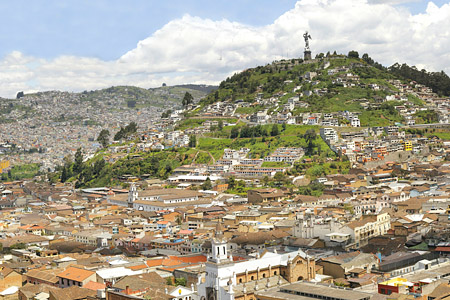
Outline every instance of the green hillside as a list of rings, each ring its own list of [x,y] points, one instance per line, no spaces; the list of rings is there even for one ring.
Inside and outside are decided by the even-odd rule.
[[[88,91],[83,92],[86,101],[97,101],[108,98],[115,97],[119,97],[122,101],[124,106],[130,106],[130,101],[134,108],[134,106],[139,108],[151,106],[156,106],[161,107],[165,105],[169,102],[176,103],[181,103],[181,100],[186,92],[188,92],[197,100],[206,95],[206,92],[186,87],[178,86],[162,86],[164,87],[146,89],[132,86],[115,86],[105,89],[87,92]]]
[[[232,101],[242,100],[252,103],[258,96],[264,100],[274,95],[283,95],[279,100],[279,107],[255,105],[248,107],[239,107],[235,113],[251,114],[263,109],[268,109],[269,113],[283,110],[281,105],[286,104],[288,98],[304,94],[300,99],[309,105],[304,108],[297,108],[292,112],[294,116],[307,112],[333,112],[346,111],[361,112],[361,126],[382,126],[403,121],[401,117],[393,107],[400,103],[392,102],[381,103],[386,96],[392,94],[396,89],[387,80],[402,78],[393,74],[383,67],[368,59],[351,58],[340,55],[331,56],[314,60],[310,62],[304,62],[300,59],[284,60],[244,71],[234,75],[221,82],[218,90],[211,93],[200,102],[205,107],[210,104],[220,101]],[[345,86],[335,81],[348,73],[359,76],[359,80],[355,86]],[[316,76],[310,81],[304,80],[306,72],[316,72]],[[330,70],[335,70],[345,66],[347,69],[332,73]],[[420,99],[410,99],[412,103],[421,104]],[[369,85],[378,85],[379,89],[372,89]]]
[[[409,77],[397,70],[387,69],[374,61],[365,53],[362,58],[339,55],[321,55],[312,61],[304,62],[300,59],[284,60],[246,70],[232,76],[221,82],[218,90],[213,90],[200,101],[200,107],[185,114],[186,118],[175,125],[175,130],[183,130],[203,127],[206,120],[220,122],[219,126],[213,126],[196,137],[189,147],[167,149],[157,152],[137,152],[134,148],[124,157],[112,164],[100,163],[104,158],[108,158],[108,151],[100,152],[96,157],[84,164],[79,172],[74,171],[74,162],[64,167],[70,175],[68,180],[76,181],[78,186],[99,186],[111,183],[119,183],[118,179],[125,175],[140,177],[148,176],[166,179],[176,167],[187,164],[213,164],[222,157],[225,148],[237,149],[249,148],[249,158],[263,158],[281,147],[301,147],[306,151],[303,160],[291,165],[269,162],[264,163],[264,167],[287,167],[286,173],[275,177],[272,182],[290,184],[282,176],[291,175],[295,176],[304,175],[311,180],[324,175],[348,172],[350,165],[346,157],[338,157],[319,136],[319,126],[295,125],[282,124],[250,125],[246,116],[265,109],[270,115],[279,113],[291,97],[298,97],[304,104],[291,111],[292,115],[301,117],[303,113],[319,113],[352,111],[358,114],[362,126],[384,126],[405,121],[395,107],[400,105],[421,107],[425,104],[418,98],[409,94],[407,102],[385,101],[386,97],[399,91],[389,82],[394,79],[406,83],[410,81]],[[211,113],[211,105],[218,102],[235,104],[246,103],[237,107],[232,115],[218,117]],[[150,91],[125,87],[116,87],[122,94],[127,93],[130,97],[145,98]],[[437,117],[426,111],[418,111],[416,117],[419,122],[432,122]],[[321,194],[321,187],[313,184],[304,188],[304,194]],[[161,93],[178,94],[175,86]],[[351,131],[356,128],[340,127],[338,131]],[[339,115],[339,121],[344,123],[349,121]],[[244,193],[243,189],[231,192]],[[439,88],[444,89],[445,84],[441,84]],[[272,97],[276,101],[266,101]],[[231,126],[223,125],[228,123],[235,124]],[[446,135],[445,131],[436,134]],[[194,97],[199,96],[193,92]]]

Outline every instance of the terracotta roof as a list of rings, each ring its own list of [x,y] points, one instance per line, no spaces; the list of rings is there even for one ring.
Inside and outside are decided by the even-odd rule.
[[[318,197],[306,195],[297,195],[293,200],[293,201],[298,202],[306,203],[307,202],[314,202],[318,200]]]
[[[180,234],[189,235],[189,234],[193,233],[193,230],[189,230],[187,229],[185,230],[181,230],[177,233]]]
[[[95,291],[88,289],[76,286],[72,286],[67,288],[61,289],[51,290],[50,293],[50,298],[57,300],[71,300],[86,299],[88,296],[95,297],[97,293]]]
[[[368,223],[373,222],[374,222],[378,219],[377,218],[376,216],[369,216],[362,218],[358,220],[350,222],[347,226],[351,228],[351,229],[355,229],[355,228],[363,226]]]
[[[57,276],[63,278],[80,282],[86,279],[90,276],[94,274],[95,274],[95,272],[79,268],[73,267],[69,267],[64,271],[58,274]]]
[[[140,265],[130,266],[129,268],[134,271],[139,270],[145,269],[149,267],[145,264],[138,264]]]
[[[443,283],[439,285],[433,290],[433,292],[428,295],[429,298],[427,299],[434,299],[436,298],[450,295],[450,285],[447,283]],[[445,299],[444,297],[443,299]]]
[[[106,285],[105,284],[92,281],[90,281],[82,287],[84,287],[84,288],[96,291],[105,289]]]
[[[48,282],[54,283],[54,284],[58,283],[58,279],[55,274],[56,273],[61,270],[49,270],[51,271],[46,270],[46,271],[34,269],[27,272],[25,275],[26,276]]]
[[[255,245],[263,244],[267,241],[282,239],[283,238],[289,236],[289,234],[281,230],[271,230],[273,231],[265,232],[256,232],[248,234],[246,233],[239,236],[231,240],[232,243],[236,243],[240,245],[250,244]]]
[[[152,267],[161,266],[163,261],[163,259],[154,259],[150,260],[147,260],[146,263],[148,267]]]
[[[23,286],[19,288],[19,290],[22,294],[26,296],[26,299],[33,299],[36,294],[43,292],[49,293],[49,290],[54,290],[59,289],[59,288],[44,284],[41,284],[37,285],[28,283]]]
[[[168,256],[172,259],[180,261],[184,263],[196,263],[205,262],[207,261],[207,257],[205,255],[201,254],[202,255],[188,256]]]
[[[1,274],[3,278],[7,276],[13,272],[15,272],[14,270],[8,267],[0,267],[0,274]]]
[[[442,252],[450,252],[450,246],[439,246],[435,248],[435,251]]]
[[[39,225],[33,224],[28,225],[20,226],[19,229],[27,230],[40,229],[44,229],[44,227]]]
[[[134,291],[145,291],[152,287],[165,287],[166,280],[164,279],[155,272],[151,272],[143,274],[136,275],[126,276],[118,281],[113,285],[114,288],[123,289],[129,288]]]
[[[154,259],[146,261],[147,266],[150,267],[156,267],[161,266],[159,267],[168,266],[172,266],[172,267],[181,265],[190,264],[197,264],[202,262],[206,262],[207,259],[205,255],[200,254],[202,255],[198,255],[176,256],[169,256],[169,258],[159,259]]]

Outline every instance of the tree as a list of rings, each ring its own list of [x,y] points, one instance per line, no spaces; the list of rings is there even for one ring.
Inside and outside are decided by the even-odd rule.
[[[239,128],[237,126],[233,126],[231,130],[230,137],[231,138],[237,138],[239,135]]]
[[[279,131],[277,123],[276,125],[275,123],[272,127],[271,132],[271,136],[277,136],[279,135]]]
[[[274,176],[274,179],[277,184],[278,185],[282,185],[282,184],[287,182],[288,180],[287,176],[282,172],[276,172]]]
[[[10,249],[24,249],[26,248],[26,244],[21,242],[17,243],[16,243],[10,246]]]
[[[234,177],[235,176],[230,176],[230,178],[229,176],[227,180],[228,188],[229,189],[233,189],[236,185],[236,181]]]
[[[79,148],[78,148],[75,154],[75,158],[73,168],[73,170],[76,175],[82,172],[83,170],[83,155],[81,147]]]
[[[188,92],[186,92],[182,100],[182,105],[184,106],[188,106],[188,105],[193,103],[193,99],[194,99],[192,95]]]
[[[137,124],[134,122],[132,122],[125,127],[126,128],[121,127],[119,131],[114,135],[114,141],[117,141],[126,138],[132,134],[136,133],[137,131]]]
[[[211,190],[212,188],[212,184],[210,178],[211,177],[207,177],[205,181],[201,186],[203,190]]]
[[[357,51],[351,50],[353,51],[349,51],[348,56],[350,58],[359,58],[359,53]]]
[[[126,133],[128,134],[132,134],[137,132],[137,123],[135,122],[130,122],[125,128]]]
[[[166,285],[173,285],[173,277],[167,277],[166,280]]]
[[[100,174],[101,170],[102,171],[106,164],[105,160],[102,158],[100,158],[94,163],[93,168],[93,172],[96,176]]]
[[[25,92],[22,91],[18,92],[16,98],[19,99],[23,97],[24,97],[24,93]]]
[[[62,170],[60,178],[61,180],[61,182],[63,182],[67,181],[68,177],[69,178],[67,173],[67,169],[65,165],[64,165]]]
[[[282,126],[282,131],[284,132],[285,131],[287,126],[286,123],[283,123]]]
[[[178,278],[176,278],[175,281],[175,285],[178,286],[186,286],[187,283],[186,278],[182,277]]]
[[[312,155],[312,153],[314,146],[314,141],[317,137],[317,135],[314,129],[308,129],[303,136],[303,137],[306,141],[308,145],[307,146],[307,153],[308,155]]]
[[[363,60],[367,63],[371,65],[374,64],[374,60],[371,58],[370,57],[367,53],[364,53],[362,57]]]
[[[189,142],[188,146],[192,148],[196,147],[197,142],[196,137],[195,135],[191,135],[189,138]]]
[[[161,118],[168,118],[172,112],[172,110],[168,110],[164,112],[163,112],[161,116]]]
[[[119,131],[115,134],[113,139],[115,140],[113,141],[118,141],[122,139],[123,138],[125,133],[124,134],[124,129],[122,126]]]
[[[219,120],[218,123],[218,129],[220,132],[223,128],[223,120]]]
[[[106,148],[109,144],[109,138],[110,134],[109,130],[105,129],[102,129],[97,139],[97,141],[101,144],[103,148]]]

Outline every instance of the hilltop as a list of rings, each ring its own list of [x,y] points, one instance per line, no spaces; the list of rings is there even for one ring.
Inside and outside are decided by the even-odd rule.
[[[338,55],[331,56],[304,62],[300,59],[283,60],[274,62],[270,64],[246,70],[222,81],[217,91],[211,93],[201,101],[205,111],[209,111],[208,106],[215,103],[222,102],[230,103],[245,102],[234,112],[244,115],[250,115],[263,110],[267,110],[269,114],[281,113],[291,98],[298,97],[302,105],[298,105],[290,111],[293,117],[299,116],[303,113],[312,112],[330,113],[342,111],[350,111],[360,114],[361,126],[382,126],[404,121],[404,120],[393,107],[402,104],[397,101],[385,101],[387,96],[398,93],[399,89],[392,84],[392,80],[399,80],[403,83],[409,82],[404,78],[375,63],[370,64],[370,56],[368,60]],[[410,93],[407,100],[413,104],[423,106],[424,102]],[[276,102],[267,100],[274,97],[278,98]]]

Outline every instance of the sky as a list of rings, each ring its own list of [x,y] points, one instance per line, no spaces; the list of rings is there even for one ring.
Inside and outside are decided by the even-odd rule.
[[[450,71],[450,0],[419,1],[411,0],[174,0],[94,0],[0,0],[0,97],[14,97],[18,91],[29,92],[51,90],[80,91],[104,88],[115,85],[136,85],[144,88],[187,83],[217,84],[228,76],[247,68],[267,64],[276,59],[301,57],[304,45],[302,35],[307,29],[312,37],[310,44],[313,54],[330,51],[345,53],[352,50],[367,54],[387,66],[396,62],[405,63],[432,71]]]

